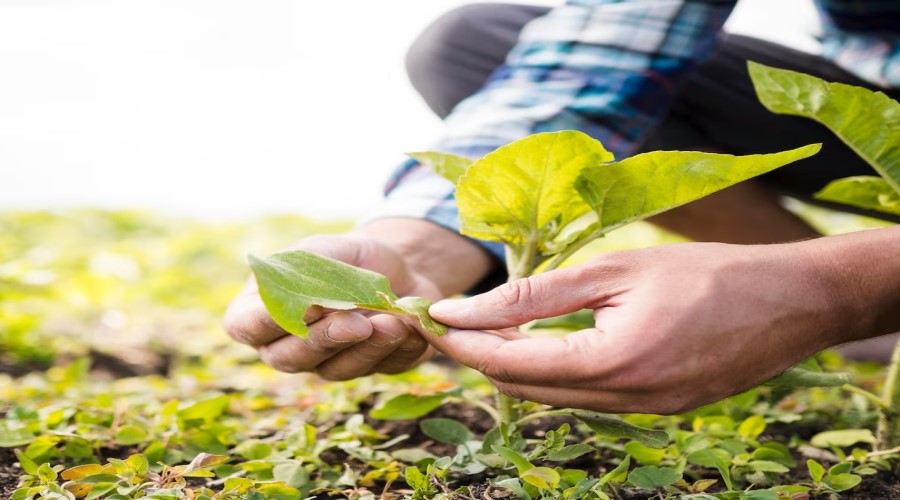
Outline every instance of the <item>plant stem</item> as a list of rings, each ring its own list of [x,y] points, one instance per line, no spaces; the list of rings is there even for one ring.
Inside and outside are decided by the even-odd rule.
[[[889,409],[883,399],[877,395],[869,391],[853,385],[851,384],[845,384],[841,386],[843,390],[857,394],[863,397],[880,411],[884,411]]]
[[[881,399],[882,405],[877,430],[876,450],[884,450],[900,446],[900,342],[894,348]]]
[[[494,420],[495,424],[500,424],[503,420],[502,416],[495,408],[484,402],[476,399],[472,399],[463,399],[462,400],[482,410],[490,416]]]
[[[544,272],[558,268],[565,261],[589,243],[603,236],[608,230],[608,228],[600,228],[573,243],[564,250],[555,256],[549,264],[544,268]]]
[[[499,412],[500,422],[510,424],[519,420],[520,418],[520,410],[518,406],[522,402],[515,398],[508,396],[497,391],[496,394],[496,401]]]

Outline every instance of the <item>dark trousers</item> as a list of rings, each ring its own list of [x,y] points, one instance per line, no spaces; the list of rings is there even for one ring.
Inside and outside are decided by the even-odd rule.
[[[823,143],[822,151],[814,157],[776,170],[759,178],[774,189],[806,201],[813,201],[811,195],[834,179],[857,175],[878,175],[870,167],[823,126],[809,119],[772,114],[758,102],[746,66],[748,60],[814,75],[832,82],[839,82],[881,90],[847,72],[825,59],[772,43],[743,36],[730,35],[716,55],[692,72],[675,97],[668,115],[647,140],[643,150],[706,150],[740,155],[776,152],[812,143]],[[490,75],[504,60],[525,24],[548,11],[548,7],[488,3],[467,5],[452,11],[432,23],[414,43],[407,56],[407,67],[411,81],[430,107],[441,117],[445,117],[458,102],[478,91]],[[818,202],[836,208],[900,222],[900,217]],[[900,98],[900,92],[895,89],[886,93],[894,99]]]

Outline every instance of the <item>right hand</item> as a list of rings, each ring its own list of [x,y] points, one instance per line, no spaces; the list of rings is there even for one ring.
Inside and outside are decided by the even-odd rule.
[[[274,368],[287,372],[314,372],[329,380],[347,380],[375,373],[399,373],[410,369],[430,358],[434,351],[422,337],[415,320],[387,314],[364,311],[334,311],[312,306],[304,319],[309,326],[309,336],[304,338],[289,334],[276,324],[267,311],[260,297],[255,280],[251,278],[226,311],[224,322],[225,329],[234,339],[257,349],[263,361]],[[303,240],[293,248],[315,253],[383,274],[389,279],[393,291],[400,296],[421,296],[435,301],[444,297],[438,287],[422,274],[415,272],[400,253],[390,246],[370,236],[354,233],[342,235],[315,236]]]

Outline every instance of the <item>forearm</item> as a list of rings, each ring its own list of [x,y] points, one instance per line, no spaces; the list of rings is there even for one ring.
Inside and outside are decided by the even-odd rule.
[[[837,333],[844,338],[837,338],[835,344],[865,339],[900,331],[900,225],[888,228],[864,231],[823,238],[800,243],[809,253],[811,262],[818,270],[818,277],[823,285],[830,288],[837,320],[844,323],[845,331]]]
[[[387,244],[399,252],[413,271],[422,275],[434,283],[447,297],[470,289],[487,275],[497,264],[495,258],[491,256],[481,247],[467,238],[429,221],[415,218],[389,217],[373,220],[355,229],[354,233],[371,237]]]

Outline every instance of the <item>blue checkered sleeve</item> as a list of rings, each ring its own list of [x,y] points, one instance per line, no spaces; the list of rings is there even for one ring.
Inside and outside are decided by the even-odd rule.
[[[572,0],[526,25],[516,46],[479,92],[461,102],[446,119],[442,136],[432,149],[477,158],[505,144],[538,132],[577,129],[594,136],[620,159],[636,152],[652,128],[662,119],[682,78],[697,64],[710,57],[717,45],[719,32],[736,1],[664,0]],[[457,231],[459,223],[451,184],[419,164],[409,160],[396,171],[388,185],[383,205],[371,217],[404,216],[424,218]],[[492,253],[502,258],[501,246],[480,242]]]

